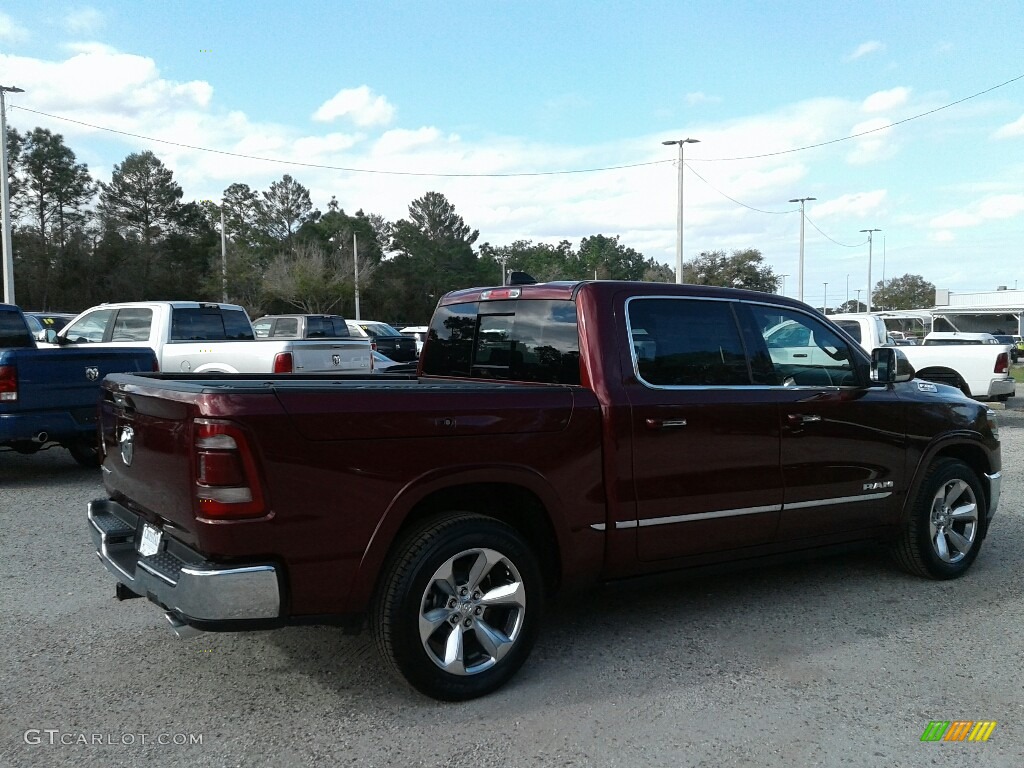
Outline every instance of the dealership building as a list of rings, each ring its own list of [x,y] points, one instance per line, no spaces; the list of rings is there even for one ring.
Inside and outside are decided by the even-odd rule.
[[[942,331],[980,332],[1022,335],[1024,311],[1024,291],[1008,290],[1005,286],[993,291],[961,293],[943,289],[936,290],[936,305],[930,312],[933,318],[933,330]]]

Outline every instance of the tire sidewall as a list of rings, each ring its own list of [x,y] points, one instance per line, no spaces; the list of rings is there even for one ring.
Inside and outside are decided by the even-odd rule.
[[[525,662],[535,641],[543,609],[544,596],[541,573],[535,557],[525,542],[513,529],[495,520],[473,516],[457,520],[434,536],[432,541],[417,554],[397,585],[398,596],[392,617],[381,617],[391,623],[394,663],[412,686],[427,695],[444,700],[458,701],[485,695],[503,685]],[[475,548],[489,548],[508,558],[518,571],[526,590],[526,609],[520,634],[514,645],[498,663],[489,669],[472,675],[461,676],[445,672],[432,661],[422,644],[418,624],[423,594],[437,569],[453,555]]]

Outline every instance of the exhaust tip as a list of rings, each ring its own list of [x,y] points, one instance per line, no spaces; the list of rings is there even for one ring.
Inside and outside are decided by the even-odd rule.
[[[176,636],[182,639],[190,638],[202,633],[202,631],[188,624],[179,617],[171,612],[166,612],[165,616],[172,630]]]

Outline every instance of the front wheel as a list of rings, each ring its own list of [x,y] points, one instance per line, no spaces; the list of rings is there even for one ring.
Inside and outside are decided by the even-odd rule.
[[[486,695],[506,683],[524,663],[535,641],[544,599],[540,568],[530,547],[514,529],[494,519],[457,512],[419,527],[404,539],[390,559],[374,601],[371,624],[378,649],[391,668],[422,693],[441,700],[460,701]]]
[[[938,579],[951,579],[963,575],[977,556],[982,541],[986,507],[986,500],[980,483],[974,471],[961,460],[946,458],[935,462],[929,470],[914,503],[908,523],[893,547],[894,560],[905,570],[917,575]]]

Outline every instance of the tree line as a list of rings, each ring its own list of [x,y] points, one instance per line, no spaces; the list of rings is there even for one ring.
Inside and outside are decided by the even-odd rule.
[[[509,270],[526,271],[538,280],[614,279],[672,282],[674,270],[622,243],[619,237],[596,234],[583,238],[575,249],[567,239],[555,244],[519,240],[507,245],[478,244],[479,232],[466,223],[443,194],[431,190],[408,204],[408,217],[395,221],[359,209],[349,215],[334,196],[323,213],[313,205],[308,189],[287,173],[262,191],[237,182],[224,189],[221,201],[187,201],[171,170],[151,150],[130,154],[114,166],[109,181],[95,180],[60,135],[39,127],[23,134],[7,128],[16,299],[26,309],[77,311],[103,302],[153,299],[226,300],[243,305],[253,317],[270,312],[330,312],[353,316],[357,251],[361,315],[403,324],[423,324],[443,292],[472,286],[500,284]],[[775,292],[778,278],[757,249],[705,252],[684,264],[683,281]],[[227,257],[222,261],[220,226],[223,218]]]

